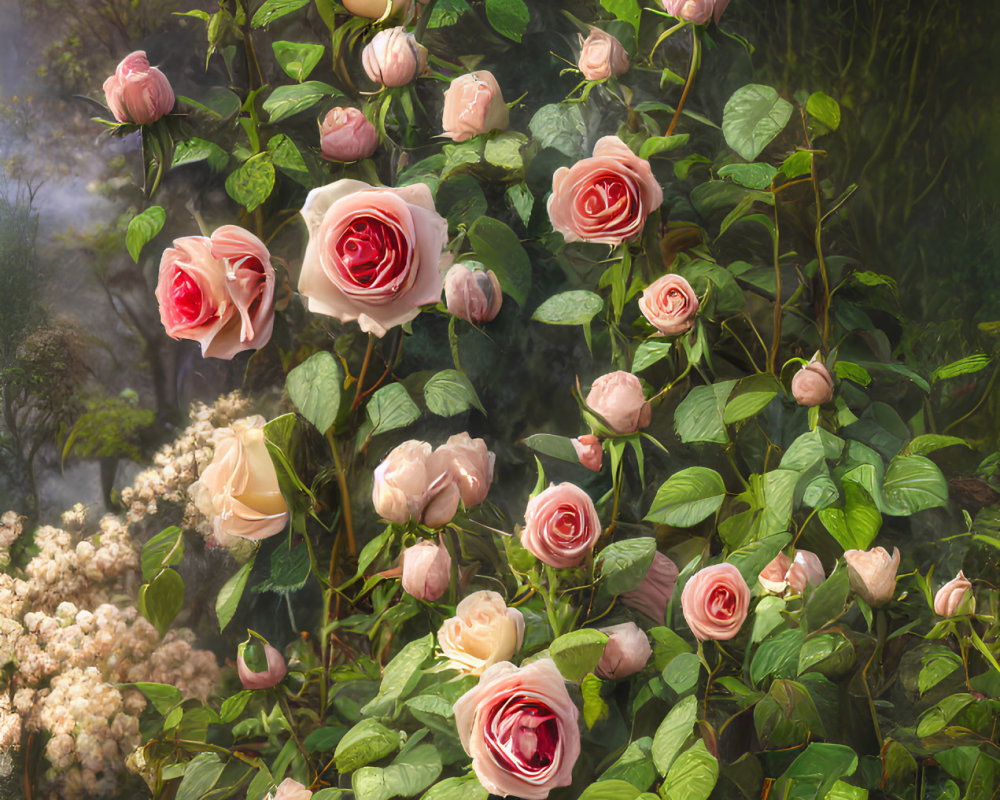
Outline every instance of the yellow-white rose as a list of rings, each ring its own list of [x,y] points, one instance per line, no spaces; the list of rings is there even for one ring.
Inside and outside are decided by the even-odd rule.
[[[456,616],[447,620],[438,633],[439,646],[453,668],[469,674],[480,675],[485,669],[493,664],[509,660],[522,645],[524,630],[524,618],[519,610],[507,607],[502,597],[496,591],[476,591],[462,600],[456,608]]]

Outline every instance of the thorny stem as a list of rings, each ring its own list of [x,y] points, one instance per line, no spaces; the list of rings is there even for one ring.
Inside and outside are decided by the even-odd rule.
[[[678,121],[687,97],[695,78],[700,61],[701,42],[697,26],[692,25],[692,52],[689,73],[679,102],[664,137],[670,137]]]

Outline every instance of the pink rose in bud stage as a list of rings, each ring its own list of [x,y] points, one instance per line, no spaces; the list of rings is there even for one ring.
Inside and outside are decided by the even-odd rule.
[[[448,312],[454,316],[476,325],[491,321],[498,315],[502,304],[502,293],[498,279],[493,271],[487,271],[482,265],[475,262],[463,262],[452,265],[445,276],[444,289]]]
[[[581,489],[569,482],[551,486],[529,500],[525,513],[525,525],[521,532],[521,544],[543,563],[555,568],[575,567],[582,563],[591,552],[601,532],[600,521],[593,500]]]
[[[665,624],[666,609],[671,599],[679,574],[678,566],[668,557],[657,551],[654,555],[650,568],[637,588],[622,594],[621,599],[626,606],[641,612],[660,625]]]
[[[237,672],[244,689],[254,690],[271,688],[281,683],[287,672],[286,662],[280,651],[266,643],[261,643],[266,657],[266,669],[258,672],[252,671],[245,662],[243,653],[244,645],[240,646],[237,658]]]
[[[817,360],[812,360],[801,368],[793,377],[791,383],[792,394],[798,404],[807,407],[818,406],[833,400],[833,381],[827,368]]]
[[[455,722],[463,747],[472,760],[472,768],[483,787],[492,794],[534,800],[546,799],[553,788],[571,785],[573,768],[580,753],[579,714],[568,693],[562,676],[551,659],[541,659],[519,668],[508,662],[495,663],[483,673],[478,685],[462,696],[454,705]]]
[[[446,621],[438,632],[438,641],[441,652],[449,660],[449,667],[468,674],[481,675],[484,670],[496,663],[509,660],[522,646],[524,631],[524,616],[519,610],[507,607],[502,597],[496,592],[482,590],[468,595],[456,606],[456,615]]]
[[[600,660],[595,669],[595,674],[600,678],[615,680],[629,676],[642,670],[653,653],[647,635],[633,621],[600,629],[610,637]]]
[[[599,472],[601,468],[603,452],[601,443],[597,436],[589,434],[580,437],[570,439],[581,465],[595,472]]]
[[[427,68],[427,49],[417,42],[414,34],[408,33],[403,26],[379,31],[365,47],[362,53],[362,62],[365,72],[372,81],[387,87],[400,87],[410,83]]]
[[[707,23],[712,17],[717,24],[730,0],[662,0],[663,9],[669,14],[679,19],[700,24]]]
[[[376,512],[386,520],[402,525],[412,519],[431,527],[440,527],[447,524],[456,513],[461,496],[458,487],[449,475],[447,464],[434,459],[431,445],[423,441],[409,440],[395,447],[375,469],[372,500]]]
[[[468,433],[463,432],[452,436],[433,452],[433,465],[444,470],[457,487],[463,503],[467,509],[478,505],[485,500],[492,482],[495,460],[495,454],[489,451],[483,439],[472,439]]]
[[[422,541],[402,551],[402,585],[404,590],[415,598],[431,602],[435,601],[441,597],[450,585],[452,559],[446,547],[442,544],[429,541]]]
[[[445,136],[456,142],[462,142],[474,136],[496,130],[506,130],[509,122],[509,113],[499,86],[493,74],[484,69],[454,78],[445,93],[442,123]]]
[[[694,325],[699,303],[693,289],[688,281],[680,275],[668,274],[656,280],[646,288],[638,302],[641,313],[657,330],[666,335],[678,335],[690,330]]]
[[[956,614],[966,597],[971,593],[972,583],[964,576],[964,572],[960,570],[957,576],[940,588],[934,596],[934,612],[943,617],[950,617]],[[975,602],[973,598],[968,605],[969,614],[975,609]]]
[[[328,112],[319,127],[322,158],[329,160],[343,162],[352,162],[367,158],[374,154],[378,145],[378,132],[360,109],[349,107],[335,107]]]
[[[126,57],[117,67],[115,73],[104,82],[103,87],[107,104],[116,120],[123,123],[151,124],[170,112],[175,104],[175,95],[167,78],[158,68],[151,67],[144,51],[135,51]]]
[[[381,337],[392,327],[411,320],[419,314],[420,306],[440,301],[443,274],[452,257],[445,252],[448,224],[435,210],[429,186],[422,183],[399,188],[374,188],[360,181],[343,179],[311,191],[301,212],[310,232],[299,281],[299,291],[307,298],[309,311],[335,317],[343,322],[357,320],[362,330]]]
[[[883,547],[876,547],[866,551],[854,549],[846,551],[844,556],[847,567],[851,589],[872,608],[881,607],[891,600],[895,589],[896,575],[900,561],[900,551],[895,547],[891,557]]]
[[[629,68],[630,64],[628,56],[624,48],[618,39],[612,35],[598,28],[592,26],[587,39],[583,41],[578,66],[585,79],[592,81],[598,81],[609,77],[624,74]]]
[[[634,433],[640,428],[647,427],[651,420],[651,408],[649,403],[645,400],[640,380],[633,374],[621,370],[601,376],[594,380],[586,399],[586,404],[605,419],[613,433],[626,435]]]
[[[728,640],[736,636],[748,613],[750,598],[750,590],[738,569],[728,562],[701,569],[689,580],[682,591],[681,602],[684,617],[696,638],[700,640]]]
[[[760,573],[757,579],[766,592],[779,595],[784,593],[787,588],[787,574],[791,564],[791,560],[784,552],[780,552]]]
[[[303,785],[291,778],[286,778],[277,788],[276,793],[267,795],[267,800],[310,800],[314,794]]]
[[[796,594],[803,594],[807,585],[817,586],[825,580],[825,572],[819,559],[814,553],[804,550],[797,550],[793,560],[783,553],[779,553],[760,573],[759,582],[767,592],[780,595],[789,590]]]
[[[269,341],[273,326],[275,277],[268,250],[256,236],[237,226],[227,225],[219,228],[209,237],[195,236],[178,239],[162,254],[155,294],[165,332],[172,338],[197,341],[201,346],[203,356],[230,359],[239,351],[261,348]]]

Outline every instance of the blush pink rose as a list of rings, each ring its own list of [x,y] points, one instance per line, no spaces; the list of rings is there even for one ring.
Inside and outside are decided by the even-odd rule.
[[[964,572],[960,570],[957,576],[942,586],[934,596],[934,609],[937,614],[944,617],[954,616],[966,598],[971,593],[972,583],[964,576]],[[967,606],[969,614],[975,609],[975,602],[973,598]]]
[[[825,580],[825,573],[821,561],[814,553],[804,550],[797,550],[793,561],[785,553],[780,553],[760,572],[759,581],[767,592],[780,595],[789,590],[796,594],[802,594],[807,586],[817,586]]]
[[[471,438],[468,433],[464,432],[452,436],[434,451],[433,462],[436,467],[444,470],[458,489],[462,502],[467,509],[478,505],[485,500],[492,482],[495,460],[495,454],[489,451],[484,440]]]
[[[344,322],[357,320],[362,330],[381,337],[392,327],[417,317],[421,306],[440,301],[443,274],[452,257],[444,251],[447,240],[447,222],[436,212],[429,187],[421,183],[399,188],[374,188],[360,181],[345,179],[311,191],[302,210],[310,234],[299,281],[299,291],[307,298],[310,311],[332,316]]]
[[[666,335],[676,335],[686,332],[693,327],[699,303],[693,289],[687,280],[680,275],[668,274],[656,280],[646,288],[638,302],[639,308],[643,315],[657,330]]]
[[[652,173],[648,161],[635,155],[618,136],[605,136],[596,143],[592,157],[580,160],[571,167],[561,167],[553,174],[553,187],[547,206],[552,227],[562,234],[567,242],[584,241],[615,245],[638,236],[641,232],[648,214],[660,206],[663,200],[662,190]]]
[[[632,621],[600,629],[610,637],[600,660],[595,669],[595,674],[602,679],[615,680],[627,677],[640,671],[645,667],[652,653],[647,635]]]
[[[197,341],[201,346],[203,356],[229,359],[242,350],[261,348],[269,341],[273,326],[275,276],[268,250],[256,236],[237,226],[228,225],[218,228],[211,237],[195,236],[178,239],[162,254],[156,291],[162,325],[171,338]]]
[[[517,609],[507,607],[502,597],[497,592],[481,590],[468,595],[457,605],[455,616],[447,620],[438,632],[438,641],[441,652],[449,661],[449,667],[468,674],[481,675],[484,670],[496,663],[509,660],[522,646],[525,624],[523,614]]]
[[[810,407],[821,405],[833,400],[833,380],[826,366],[817,360],[812,360],[801,368],[793,377],[791,383],[792,394],[799,405]]]
[[[891,557],[883,547],[876,547],[866,551],[851,549],[844,553],[851,589],[871,607],[876,608],[887,604],[892,598],[896,583],[896,575],[901,558],[899,549],[895,547]]]
[[[681,604],[684,617],[695,637],[701,640],[730,640],[737,634],[748,614],[750,598],[750,590],[738,569],[728,562],[700,569],[686,584],[681,594]]]
[[[314,794],[311,791],[300,783],[291,778],[286,778],[277,788],[276,793],[267,795],[267,800],[310,800]]]
[[[175,96],[167,77],[155,67],[151,67],[144,51],[135,51],[126,57],[117,67],[115,73],[104,82],[103,87],[106,101],[116,120],[123,123],[151,124],[170,112],[175,104]]]
[[[446,525],[456,513],[461,496],[459,489],[449,474],[448,463],[434,459],[431,445],[423,441],[409,440],[395,447],[375,469],[372,499],[376,512],[386,520],[402,525],[412,519],[434,528]]]
[[[712,17],[717,24],[730,0],[661,0],[663,7],[667,13],[679,19],[700,24],[707,23]]]
[[[328,112],[319,126],[321,146],[321,154],[324,159],[343,162],[352,162],[367,158],[374,154],[378,145],[378,132],[360,109],[349,107],[335,107]]]
[[[480,264],[464,262],[452,265],[445,277],[444,289],[448,312],[454,316],[476,325],[491,321],[498,315],[502,305],[502,294],[498,278],[492,270],[487,270]]]
[[[474,136],[496,130],[506,130],[509,122],[509,113],[498,83],[491,72],[484,70],[474,72],[456,77],[445,92],[442,122],[444,136],[456,142],[462,142]]]
[[[628,56],[624,48],[618,39],[612,35],[598,28],[592,26],[589,35],[582,45],[578,66],[585,79],[592,81],[602,80],[613,75],[618,76],[628,71],[630,64]]]
[[[564,679],[551,659],[542,659],[519,668],[508,662],[495,663],[483,672],[478,685],[459,698],[454,705],[455,722],[463,747],[472,760],[472,768],[483,787],[492,794],[534,800],[546,799],[553,788],[571,785],[573,768],[580,753],[579,714],[566,689]]]
[[[640,428],[647,427],[651,420],[651,405],[645,400],[640,380],[633,374],[621,370],[598,377],[593,383],[586,399],[586,404],[603,418],[608,424],[612,433],[625,435],[634,433]]]
[[[403,26],[379,31],[365,47],[362,53],[362,64],[367,75],[374,82],[387,87],[398,87],[410,84],[427,66],[427,49],[418,42],[413,33],[408,33]]]
[[[599,472],[601,468],[603,452],[601,443],[597,436],[590,434],[576,438],[570,439],[581,465],[594,472]]]
[[[443,544],[425,540],[405,549],[402,555],[402,585],[404,590],[415,598],[431,602],[435,601],[442,596],[450,584],[452,559],[447,549]]]
[[[654,555],[651,565],[639,586],[632,590],[621,595],[621,600],[626,606],[641,612],[660,625],[665,624],[666,609],[671,599],[679,574],[678,566],[668,557],[657,551]]]
[[[258,672],[253,671],[248,667],[244,658],[245,645],[240,646],[237,657],[237,672],[244,689],[254,690],[271,688],[281,683],[287,673],[286,661],[280,652],[268,643],[262,643],[263,649],[266,660],[266,669]]]
[[[554,568],[566,568],[578,566],[587,558],[601,533],[600,521],[593,501],[582,489],[570,483],[561,483],[549,487],[530,500],[525,511],[525,525],[521,532],[521,544],[542,562]]]

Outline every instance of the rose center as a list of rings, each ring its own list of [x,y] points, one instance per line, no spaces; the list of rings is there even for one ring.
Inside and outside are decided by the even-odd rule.
[[[174,307],[183,319],[187,322],[192,322],[200,318],[203,302],[203,297],[201,289],[191,276],[179,269],[174,276],[171,289],[171,295]]]
[[[371,217],[358,217],[351,222],[343,232],[336,246],[336,251],[346,277],[355,285],[366,289],[386,286],[405,276],[409,250],[408,243],[397,228],[381,220]]]
[[[570,540],[579,533],[580,523],[579,516],[576,508],[572,505],[564,504],[558,508],[552,524],[555,535],[563,539]]]
[[[620,176],[613,174],[605,174],[595,179],[586,186],[581,195],[581,208],[584,214],[591,217],[608,216],[630,220],[636,217],[638,213],[636,196],[631,186]]]
[[[665,303],[666,311],[671,314],[676,313],[683,309],[686,304],[686,296],[675,287],[671,287],[665,294]]]
[[[736,597],[734,593],[726,587],[717,587],[711,591],[708,598],[707,607],[708,612],[713,618],[720,619],[726,619],[730,618],[734,615],[736,608]]]
[[[504,769],[516,772],[539,772],[549,767],[555,759],[559,743],[559,726],[554,713],[545,705],[529,701],[524,696],[514,696],[496,709],[485,728],[485,740],[491,754]]]

